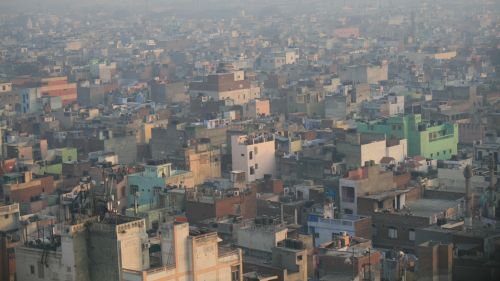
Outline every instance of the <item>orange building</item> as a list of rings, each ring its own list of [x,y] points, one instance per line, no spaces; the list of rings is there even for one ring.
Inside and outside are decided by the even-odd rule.
[[[60,97],[62,105],[66,105],[76,101],[77,99],[77,83],[68,83],[67,77],[63,76],[59,77],[41,78],[41,86],[39,89],[41,96]]]

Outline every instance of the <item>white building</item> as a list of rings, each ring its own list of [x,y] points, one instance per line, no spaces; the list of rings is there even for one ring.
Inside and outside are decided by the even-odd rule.
[[[261,135],[252,136],[246,135],[240,135],[232,136],[231,140],[232,158],[232,169],[236,171],[244,171],[246,174],[246,178],[247,182],[252,182],[258,179],[262,179],[267,174],[274,174],[276,166],[275,159],[275,146],[274,135],[270,134],[263,134]]]
[[[345,141],[337,143],[337,151],[345,155],[344,161],[349,168],[363,167],[368,162],[373,161],[374,164],[379,164],[384,157],[393,158],[396,163],[403,162],[407,155],[408,146],[406,139],[396,140],[386,140],[384,135],[370,134],[361,134],[357,133],[347,135]]]

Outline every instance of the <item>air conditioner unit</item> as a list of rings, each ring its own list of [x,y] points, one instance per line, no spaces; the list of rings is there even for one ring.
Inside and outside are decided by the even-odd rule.
[[[143,244],[143,249],[149,249],[151,247],[151,243],[148,242]]]

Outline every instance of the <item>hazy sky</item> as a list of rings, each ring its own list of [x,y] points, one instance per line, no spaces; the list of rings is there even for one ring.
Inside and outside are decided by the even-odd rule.
[[[140,13],[147,10],[147,9],[158,12],[166,9],[179,11],[183,14],[189,14],[190,10],[194,14],[200,13],[204,11],[222,11],[237,8],[244,8],[255,13],[260,11],[264,11],[269,7],[276,7],[278,11],[284,8],[291,10],[307,12],[322,11],[330,9],[334,9],[346,5],[356,8],[362,9],[368,6],[376,6],[388,9],[409,8],[427,3],[448,3],[445,7],[452,9],[461,6],[460,3],[466,3],[471,6],[486,2],[496,3],[497,8],[500,4],[500,0],[381,0],[0,0],[0,13],[10,13],[14,12],[31,13],[41,12],[60,13],[76,12],[97,7],[101,9],[118,10],[127,10]]]

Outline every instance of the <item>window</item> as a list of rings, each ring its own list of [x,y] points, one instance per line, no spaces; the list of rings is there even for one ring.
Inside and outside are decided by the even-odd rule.
[[[35,273],[35,269],[34,265],[30,265],[30,273],[34,275]]]
[[[372,237],[376,237],[378,233],[377,229],[375,224],[372,224]]]
[[[413,229],[409,229],[409,241],[415,241],[415,230]]]
[[[235,266],[231,267],[231,281],[240,281],[240,271],[238,266]]]
[[[345,208],[344,210],[344,214],[353,214],[353,210],[348,208]]]
[[[314,233],[314,237],[317,238],[319,238],[319,233]]]
[[[298,255],[297,257],[297,261],[302,261],[303,257],[302,255]]]
[[[355,188],[351,187],[342,186],[341,190],[342,194],[342,200],[343,202],[347,202],[354,203],[355,199],[354,201],[355,194],[354,189]]]
[[[254,175],[255,173],[254,167],[250,167],[250,175]]]
[[[437,156],[440,156],[440,152],[437,152]]]
[[[257,155],[258,153],[258,147],[254,147],[254,154]]]
[[[241,154],[241,157],[244,157],[245,155],[246,154]]]
[[[255,166],[255,170],[259,169],[258,168],[258,164],[256,162]]]
[[[249,153],[249,160],[252,160],[253,158],[253,153],[251,150]]]
[[[397,239],[397,228],[393,227],[389,227],[388,230],[388,237],[391,239]]]

